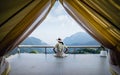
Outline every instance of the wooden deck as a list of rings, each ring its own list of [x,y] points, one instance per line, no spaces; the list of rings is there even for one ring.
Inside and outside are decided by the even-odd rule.
[[[109,70],[109,66],[108,59],[107,57],[100,57],[100,55],[98,54],[73,54],[66,56],[68,57],[62,58],[57,58],[52,55],[54,54],[31,54],[23,53],[19,55],[18,54],[11,56],[8,58],[7,59],[9,62],[11,66],[11,70],[10,75],[111,75]]]

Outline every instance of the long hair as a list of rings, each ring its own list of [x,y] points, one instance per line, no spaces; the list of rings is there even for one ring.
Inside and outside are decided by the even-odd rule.
[[[59,42],[63,45],[65,44],[63,42]]]

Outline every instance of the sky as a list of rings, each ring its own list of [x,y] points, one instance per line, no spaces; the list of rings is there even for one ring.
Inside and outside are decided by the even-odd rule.
[[[61,4],[57,1],[52,8],[45,20],[35,29],[29,37],[34,37],[38,38],[44,42],[49,43],[47,44],[54,45],[57,41],[55,40],[59,37],[63,39],[67,37],[69,37],[73,34],[79,32],[85,32],[77,23],[64,9]]]

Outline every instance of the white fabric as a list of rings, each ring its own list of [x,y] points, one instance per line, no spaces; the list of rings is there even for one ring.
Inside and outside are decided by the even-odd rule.
[[[100,54],[100,56],[107,56],[107,51],[101,51]]]
[[[65,48],[68,48],[66,46],[61,43],[57,43],[55,46],[55,48],[56,52],[57,52],[55,56],[62,57],[66,56],[64,52]]]
[[[120,67],[118,66],[113,65],[111,64],[112,69],[119,75],[120,75]]]
[[[1,62],[0,65],[0,75],[5,71],[7,64],[6,59],[5,61],[5,57],[3,57]]]

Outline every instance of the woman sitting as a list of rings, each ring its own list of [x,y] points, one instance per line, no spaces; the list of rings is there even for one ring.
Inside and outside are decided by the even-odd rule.
[[[61,38],[58,38],[57,40],[58,42],[53,49],[56,54],[55,56],[58,57],[65,57],[65,54],[68,50],[67,46],[63,45],[65,44],[63,43]]]

